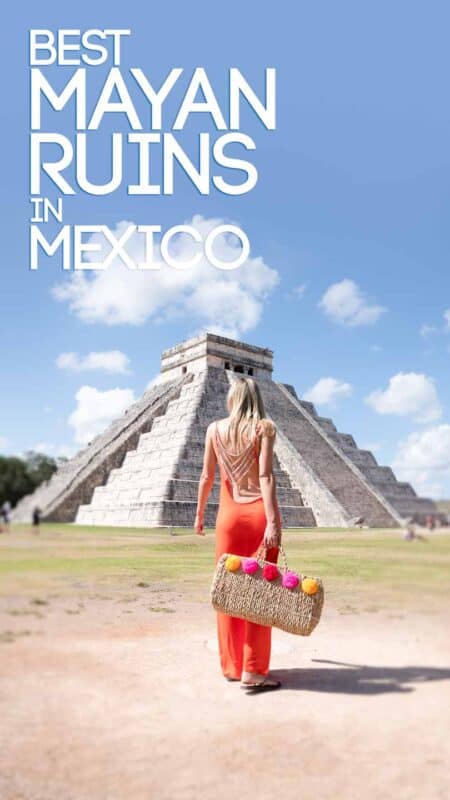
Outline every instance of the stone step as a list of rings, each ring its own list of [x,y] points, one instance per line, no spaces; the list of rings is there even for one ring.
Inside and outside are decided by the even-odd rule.
[[[353,437],[349,434],[337,432],[331,432],[328,437],[333,440],[339,447],[345,451],[349,449],[353,450],[358,448]]]
[[[106,486],[97,488],[107,488],[112,491],[116,492],[122,489],[139,488],[148,488],[155,484],[162,484],[171,478],[191,480],[198,484],[202,468],[202,462],[180,462],[174,469],[171,461],[167,464],[143,468],[114,470],[110,473]],[[287,474],[275,467],[274,472],[277,488],[291,489],[292,485]],[[220,478],[218,469],[216,475],[216,482]]]
[[[371,468],[378,466],[377,462],[375,458],[371,452],[367,450],[353,449],[349,449],[345,451],[347,456],[351,459],[354,464],[360,468],[367,467]]]
[[[201,472],[200,465],[196,471],[192,470],[192,464],[185,470],[176,469],[173,475],[169,478],[166,466],[160,469],[144,470],[135,473],[129,472],[124,472],[117,476],[110,476],[108,483],[103,486],[98,486],[94,491],[101,494],[104,489],[113,495],[123,491],[134,490],[148,490],[155,486],[166,486],[170,480],[174,480],[187,481],[194,484],[198,488],[199,477]],[[274,473],[278,493],[283,492],[298,491],[291,484],[288,478],[282,473],[278,473]],[[219,473],[216,471],[216,485],[219,486]]]
[[[90,505],[80,507],[77,517],[77,524],[128,527],[138,526],[147,527],[173,526],[178,527],[192,527],[194,522],[196,506],[196,502],[173,502],[167,500],[155,502],[137,503],[124,507],[116,506],[103,510],[94,508]],[[315,527],[315,518],[310,508],[295,507],[280,507],[284,528],[295,527]],[[207,506],[205,514],[205,527],[214,527],[217,513],[217,506],[212,503]],[[186,525],[186,520],[192,520],[191,525]]]
[[[330,418],[321,417],[319,416],[316,420],[317,422],[326,433],[332,434],[337,433],[336,427]]]
[[[137,486],[130,486],[118,489],[107,485],[95,488],[91,503],[94,507],[105,509],[112,505],[121,506],[131,504],[135,502],[152,502],[158,499],[176,500],[180,502],[196,500],[198,495],[198,482],[192,480],[173,479],[159,484],[154,482],[147,487]],[[297,489],[279,487],[277,494],[279,505],[298,506],[303,505],[300,493]],[[218,502],[220,489],[217,482],[211,491],[210,497],[212,502]]]
[[[175,478],[190,478],[198,481],[200,477],[202,469],[202,462],[199,460],[190,462],[184,461],[177,466],[173,476]],[[279,468],[274,467],[273,471],[276,481],[277,487],[292,488],[290,480],[287,474]]]
[[[410,498],[415,499],[417,496],[413,488],[409,483],[396,481],[396,482],[379,483],[378,487],[382,494],[391,500],[395,498]]]
[[[417,515],[420,516],[426,516],[435,512],[435,507],[433,502],[425,498],[413,497],[414,498],[408,497],[403,498],[395,497],[390,498],[392,504],[397,510],[401,514],[406,517]]]
[[[386,466],[380,466],[378,465],[374,467],[368,466],[360,467],[361,472],[365,475],[374,486],[376,488],[383,486],[383,487],[387,484],[397,484],[396,478],[391,468]]]
[[[316,410],[313,404],[314,403],[308,402],[310,401],[299,400],[298,402],[300,403],[301,407],[307,411],[307,413],[316,418],[318,417]]]

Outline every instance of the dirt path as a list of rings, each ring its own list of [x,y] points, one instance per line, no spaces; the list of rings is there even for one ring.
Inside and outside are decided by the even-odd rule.
[[[2,601],[0,654],[1,662],[0,717],[0,797],[4,800],[191,800],[234,797],[264,800],[282,793],[287,798],[372,800],[381,796],[401,800],[443,800],[448,797],[450,662],[447,618],[444,614],[410,615],[404,611],[344,614],[326,607],[322,622],[311,637],[305,640],[273,630],[272,673],[284,681],[283,690],[252,697],[221,677],[216,649],[214,612],[205,601],[185,601],[178,591],[162,586],[158,594],[142,588],[137,595],[90,595],[81,599],[54,597]]]

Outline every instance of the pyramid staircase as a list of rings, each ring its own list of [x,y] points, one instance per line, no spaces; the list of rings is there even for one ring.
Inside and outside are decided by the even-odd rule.
[[[371,451],[359,449],[351,435],[338,432],[330,419],[319,416],[311,403],[299,400],[293,387],[271,381],[261,386],[266,408],[282,433],[296,450],[297,461],[303,460],[315,476],[315,486],[311,486],[304,476],[300,482],[304,498],[313,508],[318,524],[330,525],[330,513],[335,523],[341,526],[354,524],[359,517],[370,526],[402,525],[410,517],[423,521],[427,515],[437,512],[432,500],[418,497],[410,484],[397,481],[391,467],[379,466]],[[312,498],[320,481],[333,497],[334,507],[322,494],[318,505]],[[339,504],[344,513],[339,513]]]
[[[178,395],[183,385],[193,378],[189,375],[184,375],[160,385],[156,385],[147,390],[141,398],[126,411],[123,417],[115,420],[85,448],[81,450],[70,460],[62,464],[49,480],[44,482],[31,494],[24,497],[15,507],[12,517],[15,522],[30,522],[34,507],[40,507],[43,520],[66,522],[74,520],[78,509],[81,504],[90,502],[95,487],[105,483],[111,470],[121,465],[128,450],[136,445],[142,432],[150,430],[154,420],[165,411],[170,400]]]

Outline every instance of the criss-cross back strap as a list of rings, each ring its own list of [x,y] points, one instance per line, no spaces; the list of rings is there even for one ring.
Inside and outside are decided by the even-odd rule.
[[[220,461],[231,483],[237,484],[248,472],[255,458],[257,459],[256,440],[252,439],[239,453],[234,453],[225,447],[218,432],[218,424],[216,421],[215,430],[215,440]]]

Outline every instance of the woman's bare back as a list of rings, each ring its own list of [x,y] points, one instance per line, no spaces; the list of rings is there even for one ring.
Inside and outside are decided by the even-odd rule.
[[[267,432],[270,425],[269,420],[261,420],[253,437],[243,436],[242,446],[239,450],[233,449],[230,441],[229,430],[229,417],[216,421],[213,441],[217,459],[229,480],[233,491],[233,497],[238,502],[249,502],[262,497],[259,476],[259,458],[262,435]],[[264,425],[269,422],[269,426]]]

